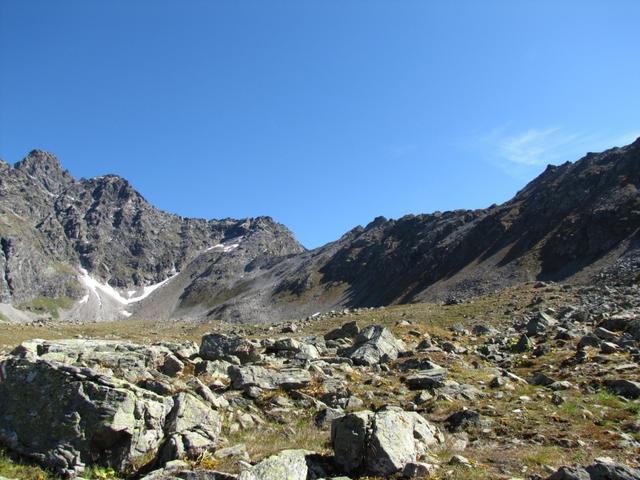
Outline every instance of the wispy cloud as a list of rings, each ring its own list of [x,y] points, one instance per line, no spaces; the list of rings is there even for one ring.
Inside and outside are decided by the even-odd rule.
[[[548,164],[556,164],[576,160],[589,151],[598,151],[617,146],[622,146],[632,142],[640,136],[640,130],[619,134],[610,135],[598,133],[572,132],[560,127],[534,128],[515,133],[510,131],[505,127],[501,127],[484,136],[481,140],[493,161],[506,172],[518,176],[529,173],[536,167]]]

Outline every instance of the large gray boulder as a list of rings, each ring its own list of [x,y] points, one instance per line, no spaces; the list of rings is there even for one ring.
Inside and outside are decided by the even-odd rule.
[[[239,480],[306,480],[309,476],[309,461],[308,457],[314,455],[314,453],[306,450],[284,450],[275,455],[269,457],[250,468],[242,472],[239,476]]]
[[[557,471],[547,478],[547,480],[636,480],[640,479],[640,470],[616,463],[607,459],[597,459],[595,464],[584,467],[562,467]]]
[[[372,325],[362,330],[356,337],[354,341],[354,346],[346,351],[346,356],[352,360],[357,365],[372,365],[397,359],[400,352],[404,352],[406,348],[405,343],[394,337],[390,330],[380,325]]]
[[[217,446],[222,425],[222,417],[218,412],[202,401],[189,393],[182,392],[174,397],[174,404],[172,409],[166,417],[164,429],[166,435],[158,461],[162,464],[174,459],[180,459],[185,457],[194,458],[210,448]]]
[[[172,406],[172,400],[134,386],[126,381],[102,376],[89,368],[78,368],[53,361],[13,358],[2,363],[4,381],[0,385],[0,441],[13,451],[33,459],[64,476],[70,477],[82,472],[86,464],[100,464],[120,471],[141,466],[136,463],[149,456],[153,457],[164,436],[164,420]]]
[[[409,388],[414,390],[421,389],[432,389],[442,387],[447,379],[447,369],[437,366],[431,369],[425,369],[408,376],[405,381],[405,382]]]
[[[402,471],[406,464],[418,461],[433,446],[444,440],[439,430],[416,412],[408,412],[396,407],[387,407],[377,412],[365,411],[351,413],[332,422],[331,439],[335,455],[335,462],[345,473],[360,472],[371,475],[388,476]]]
[[[237,335],[229,335],[218,333],[209,333],[202,337],[199,354],[204,360],[226,360],[232,357],[236,357],[244,364],[258,361],[261,359],[260,348],[255,344]]]
[[[241,390],[246,390],[251,387],[256,387],[267,390],[274,390],[280,388],[287,390],[293,390],[308,387],[311,382],[311,376],[308,370],[293,367],[284,369],[278,371],[259,366],[250,365],[244,366],[230,366],[228,372],[234,389]]]
[[[166,345],[141,345],[124,341],[76,339],[50,341],[40,340],[32,340],[24,342],[13,351],[13,355],[21,355],[32,354],[43,360],[54,361],[65,364],[86,366],[106,375],[119,377],[134,383],[143,379],[153,378],[154,373],[161,373],[166,362],[174,356],[174,352]],[[176,344],[176,349],[180,349],[180,344]]]
[[[0,363],[0,442],[9,449],[34,460],[65,477],[72,477],[82,472],[86,465],[98,465],[112,468],[119,472],[133,472],[146,465],[159,465],[178,457],[196,455],[204,449],[215,447],[218,442],[222,420],[219,414],[208,404],[186,391],[175,396],[158,394],[138,386],[133,381],[138,374],[146,379],[162,374],[157,371],[163,364],[164,354],[173,355],[166,347],[148,347],[127,343],[82,340],[51,342],[39,340],[24,343]]]

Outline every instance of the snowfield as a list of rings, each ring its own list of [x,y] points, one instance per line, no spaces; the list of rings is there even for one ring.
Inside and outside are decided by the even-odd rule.
[[[103,283],[91,276],[86,270],[81,268],[80,271],[81,275],[80,280],[96,297],[100,306],[102,306],[102,300],[101,293],[123,305],[129,305],[140,301],[146,298],[153,292],[167,283],[177,275],[177,273],[170,277],[158,283],[143,287],[141,295],[130,297],[136,292],[135,290],[126,292],[129,298],[124,297],[108,283]],[[78,303],[87,303],[90,295],[86,295]]]
[[[243,237],[238,237],[235,241],[235,243],[226,244],[224,243],[220,243],[216,245],[206,248],[205,252],[213,251],[217,251],[227,253],[232,251],[239,247]]]

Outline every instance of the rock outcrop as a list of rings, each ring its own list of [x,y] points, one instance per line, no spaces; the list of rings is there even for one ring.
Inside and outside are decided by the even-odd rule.
[[[147,380],[164,378],[159,368],[163,363],[163,358],[175,354],[165,346],[146,346],[108,341],[69,340],[56,342],[38,341],[25,342],[0,364],[2,379],[0,385],[0,441],[13,451],[33,459],[64,476],[71,477],[82,472],[86,465],[102,465],[120,472],[131,472],[150,465],[162,465],[167,461],[185,457],[195,457],[204,450],[215,447],[220,437],[221,415],[194,392],[185,391],[175,394],[162,395],[136,384],[144,385]],[[183,346],[176,344],[176,353]]]

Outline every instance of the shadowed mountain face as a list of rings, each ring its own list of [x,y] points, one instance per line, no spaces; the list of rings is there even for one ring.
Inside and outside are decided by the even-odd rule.
[[[640,224],[640,140],[633,145],[599,154],[589,154],[580,161],[549,168],[521,191],[510,202],[483,210],[446,212],[441,214],[409,216],[396,220],[377,219],[363,230],[354,230],[353,235],[320,270],[324,281],[348,283],[352,292],[351,303],[375,305],[407,301],[456,293],[483,293],[490,289],[532,279],[566,279],[592,265],[604,256],[636,238]]]
[[[365,227],[357,227],[332,244],[306,252],[287,229],[268,218],[210,221],[179,217],[155,209],[138,194],[126,180],[113,175],[78,181],[65,172],[53,156],[37,150],[13,167],[0,162],[0,301],[18,303],[40,296],[69,297],[77,301],[70,310],[72,318],[90,320],[124,316],[191,319],[220,318],[242,322],[274,321],[341,307],[370,306],[475,295],[531,280],[587,280],[635,252],[640,224],[640,140],[626,147],[614,149],[548,169],[505,204],[481,210],[448,212],[404,217],[394,221],[378,218]]]

